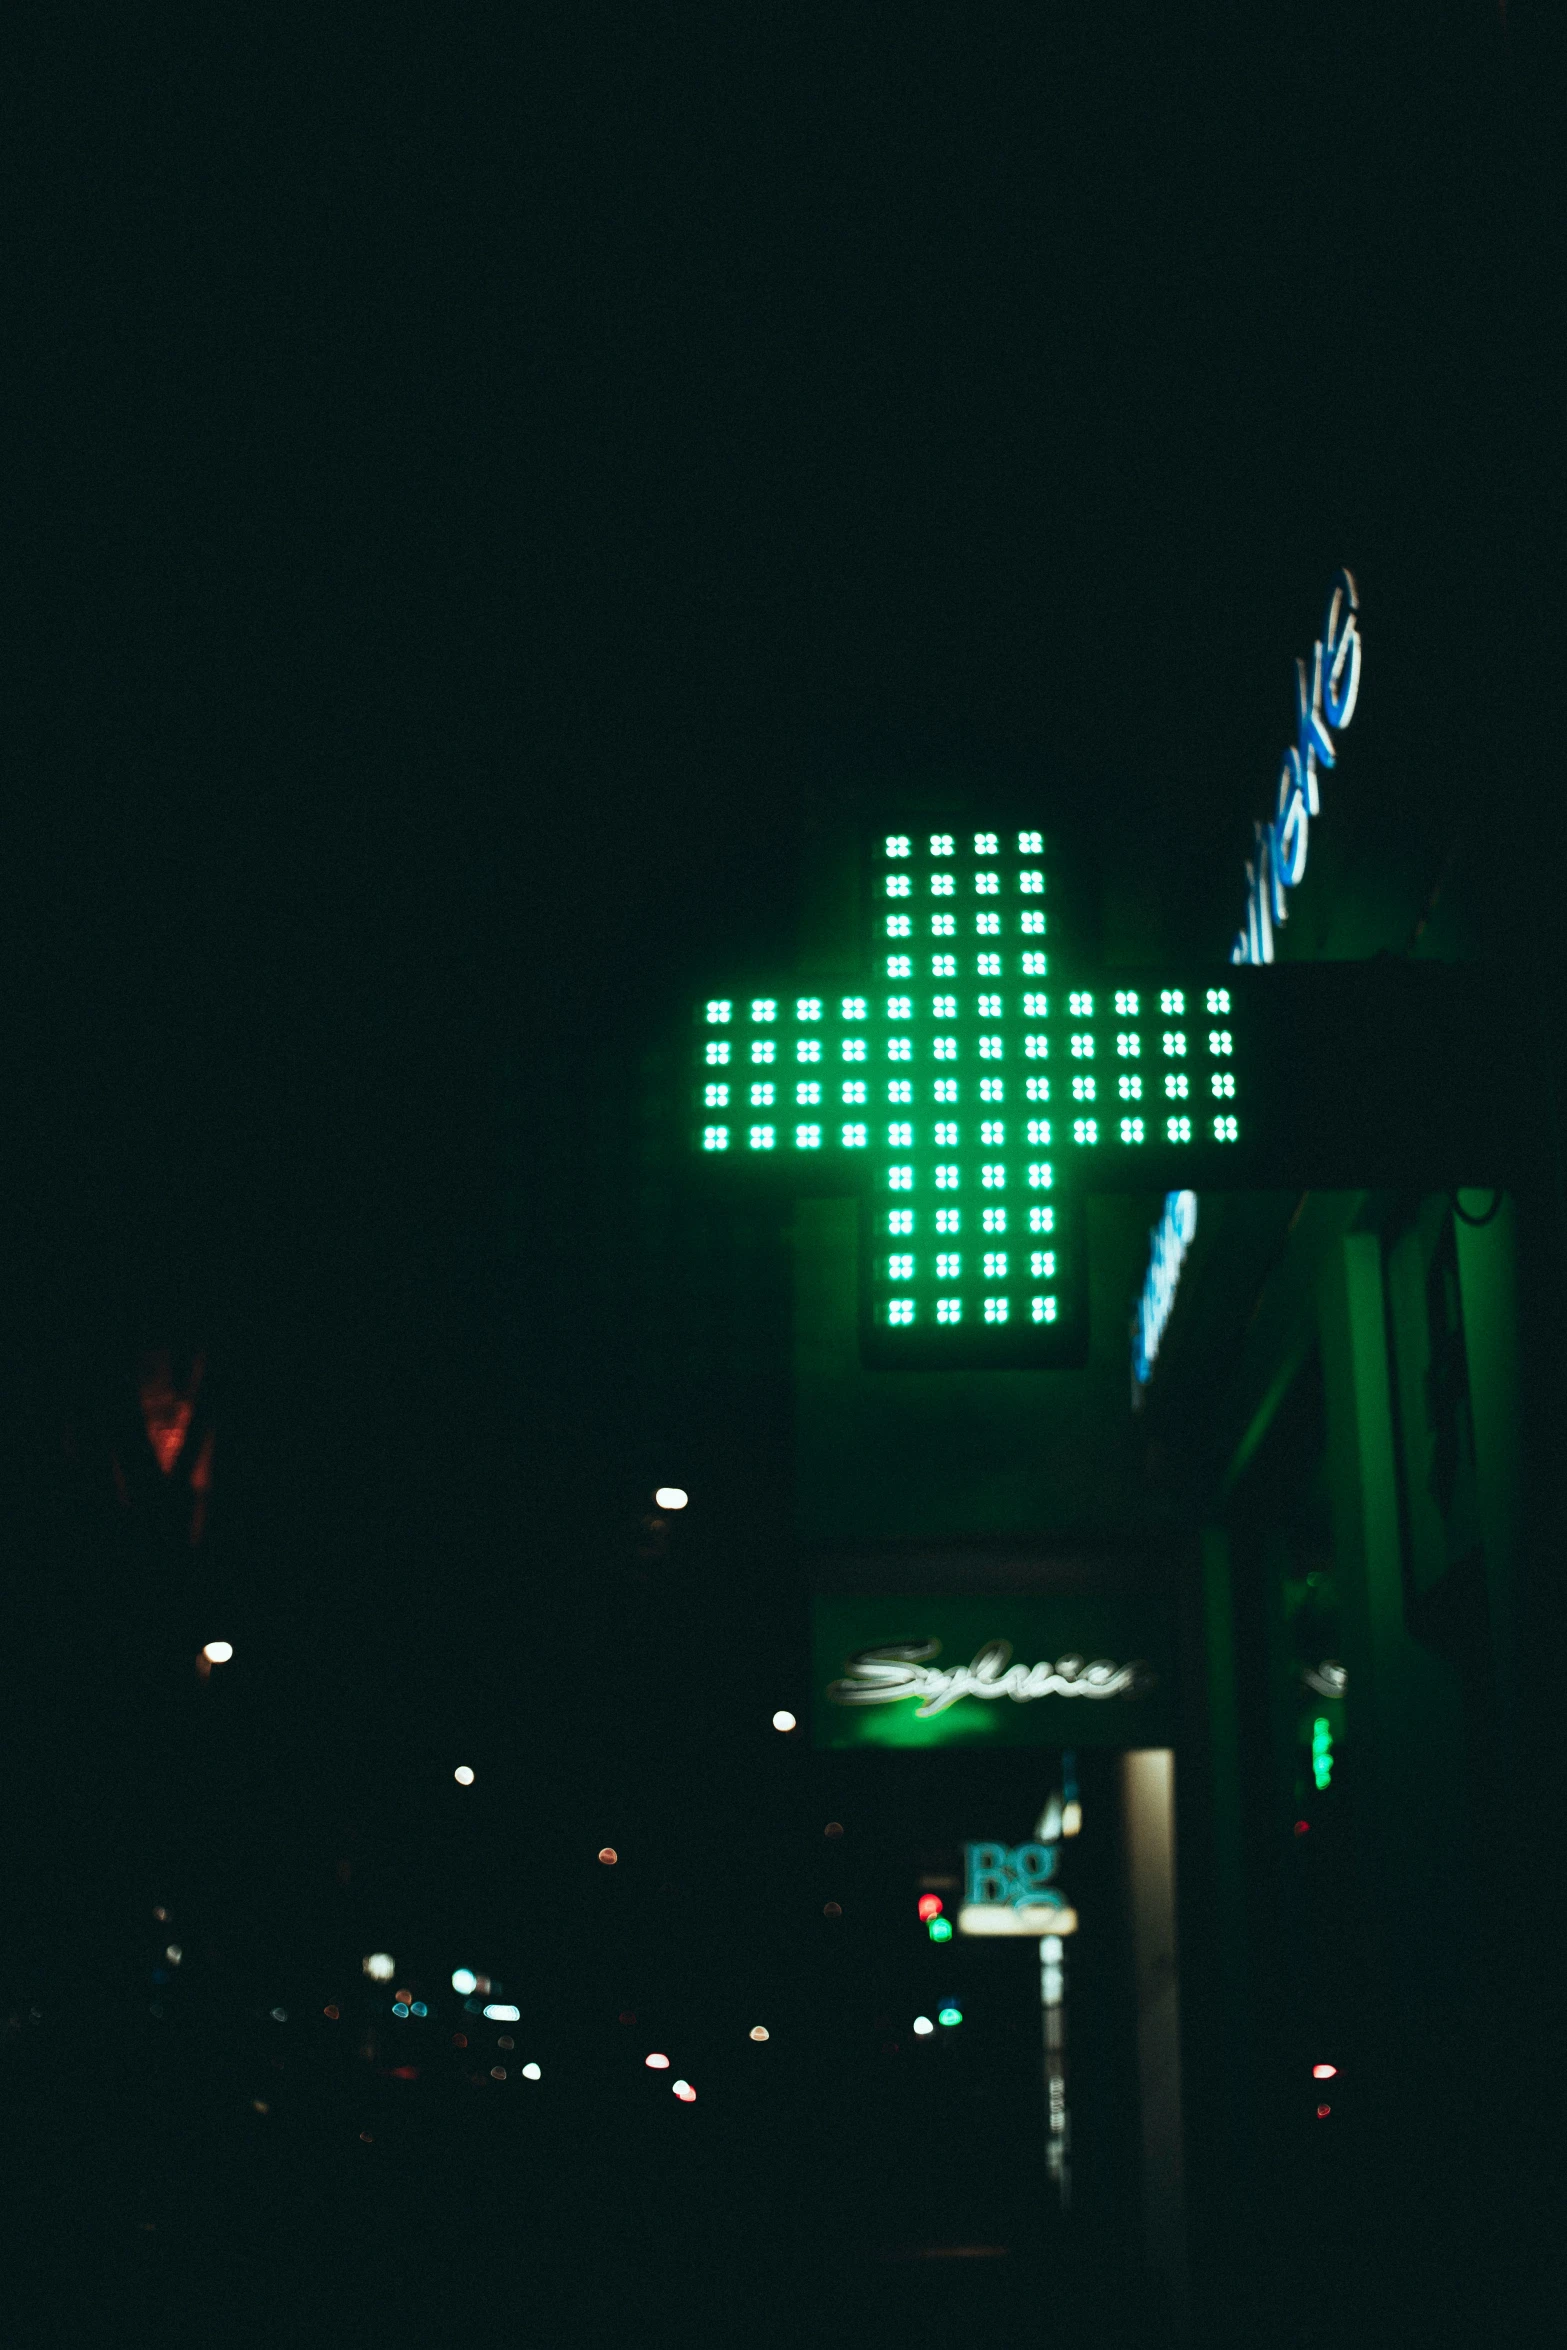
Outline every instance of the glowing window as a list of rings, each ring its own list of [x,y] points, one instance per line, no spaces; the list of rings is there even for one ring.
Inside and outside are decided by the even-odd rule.
[[[959,1131],[956,1123],[946,1122],[938,1122],[934,1131],[934,1141],[938,1148],[958,1147]]]
[[[727,1107],[729,1102],[729,1086],[725,1083],[707,1084],[704,1090],[704,1106],[708,1108],[718,1108]]]
[[[841,1128],[841,1143],[844,1148],[863,1148],[867,1146],[867,1127],[862,1123],[845,1123]]]
[[[1009,1300],[1003,1297],[987,1297],[984,1301],[984,1317],[987,1323],[1005,1323],[1009,1318]]]
[[[1054,1209],[1049,1206],[1036,1206],[1030,1209],[1029,1222],[1030,1231],[1037,1234],[1051,1234],[1054,1229]]]
[[[842,1045],[842,1058],[845,1063],[861,1063],[867,1059],[867,1046],[865,1038],[844,1038]]]
[[[807,1107],[818,1106],[821,1098],[821,1087],[819,1083],[812,1081],[796,1083],[795,1096],[797,1106]]]
[[[914,1171],[911,1165],[895,1165],[888,1168],[889,1188],[895,1191],[911,1191],[914,1183]]]
[[[808,1064],[820,1062],[822,1055],[822,1045],[819,1039],[798,1039],[796,1046],[797,1063]]]
[[[750,1058],[754,1065],[765,1065],[776,1061],[777,1046],[773,1040],[754,1041],[750,1049]]]
[[[949,873],[932,874],[930,881],[931,895],[938,897],[951,897],[955,890],[955,877]]]
[[[710,1125],[703,1130],[703,1149],[710,1151],[726,1151],[729,1146],[729,1129],[724,1125]]]
[[[1031,1299],[1031,1318],[1036,1323],[1053,1323],[1057,1317],[1057,1301],[1054,1295],[1036,1296]]]
[[[1043,872],[1037,869],[1025,869],[1019,873],[1019,886],[1021,894],[1038,896],[1043,893],[1045,885]]]
[[[1235,1091],[1235,1079],[1232,1071],[1214,1071],[1210,1079],[1211,1090],[1215,1097],[1224,1098],[1233,1098]]]
[[[890,1300],[888,1308],[888,1322],[894,1326],[903,1326],[913,1323],[915,1316],[915,1301],[910,1297],[902,1297]]]
[[[995,896],[999,894],[999,875],[993,871],[978,871],[974,877],[976,894],[983,896]]]
[[[885,853],[891,859],[907,858],[910,853],[910,841],[908,836],[887,836],[885,843]]]
[[[1167,1137],[1172,1142],[1188,1142],[1191,1138],[1191,1123],[1188,1116],[1175,1116],[1167,1119]]]
[[[930,855],[938,857],[950,857],[954,852],[954,836],[943,833],[931,834],[929,841]]]
[[[1238,1121],[1233,1115],[1223,1115],[1214,1117],[1213,1128],[1215,1139],[1220,1142],[1235,1142],[1238,1138]]]
[[[933,1048],[934,1058],[938,1061],[952,1062],[957,1058],[957,1040],[953,1035],[935,1038]]]
[[[1048,975],[1048,957],[1044,953],[1034,950],[1024,951],[1021,960],[1021,968],[1025,977],[1043,977]]]
[[[1162,1039],[1162,1049],[1166,1057],[1184,1057],[1187,1049],[1187,1040],[1184,1032],[1165,1030]]]
[[[1004,1188],[1006,1183],[1006,1169],[1004,1164],[986,1163],[981,1167],[981,1176],[982,1186],[989,1189],[997,1189]]]
[[[1034,936],[1044,935],[1046,928],[1046,916],[1042,911],[1035,909],[1026,909],[1020,918],[1023,935]]]
[[[1093,1119],[1080,1119],[1073,1122],[1073,1138],[1078,1145],[1095,1145],[1098,1139],[1098,1130],[1097,1121]]]
[[[950,914],[937,914],[932,917],[931,924],[932,935],[938,937],[952,937],[955,933],[956,925],[955,916]]]
[[[776,1085],[753,1085],[751,1089],[751,1106],[753,1110],[770,1110],[778,1097],[778,1089]]]
[[[1039,855],[1043,853],[1043,835],[1037,831],[1021,831],[1017,837],[1017,852],[1024,855]]]
[[[937,1320],[942,1323],[956,1323],[962,1320],[962,1302],[960,1298],[952,1297],[942,1297],[937,1304]]]
[[[1122,1074],[1118,1080],[1118,1089],[1121,1100],[1140,1100],[1142,1096],[1142,1080],[1139,1074]]]
[[[910,1123],[895,1123],[888,1126],[887,1139],[889,1146],[896,1148],[906,1148],[913,1146],[913,1129]]]
[[[888,1040],[887,1055],[890,1062],[909,1062],[912,1058],[912,1043],[908,1037],[897,1037]]]
[[[908,1020],[912,1015],[912,999],[905,995],[896,995],[888,999],[887,1008],[887,1018],[894,1020]]]
[[[1031,1146],[1048,1146],[1052,1139],[1050,1122],[1042,1119],[1031,1119],[1027,1126],[1027,1140]]]
[[[897,1281],[910,1280],[914,1278],[915,1262],[913,1255],[900,1253],[889,1256],[887,1263],[888,1280]]]
[[[1050,1098],[1050,1083],[1047,1078],[1040,1076],[1029,1076],[1026,1081],[1026,1096],[1030,1102],[1047,1102]]]
[[[1228,1014],[1232,1008],[1229,989],[1208,989],[1206,999],[1206,1008],[1209,1014]]]
[[[912,1234],[914,1227],[914,1215],[911,1209],[898,1209],[888,1212],[888,1232],[895,1236]]]
[[[981,1036],[979,1042],[980,1058],[994,1061],[1003,1057],[1004,1050],[1002,1036],[994,1034]]]
[[[937,1209],[935,1219],[937,1232],[943,1234],[955,1234],[961,1229],[961,1210],[948,1207]]]
[[[911,893],[911,878],[905,874],[888,876],[885,885],[887,896],[892,899],[907,898]]]
[[[998,853],[998,836],[993,832],[977,832],[973,837],[973,853],[978,856],[992,856]]]
[[[955,1104],[959,1097],[958,1080],[944,1078],[934,1081],[933,1098],[939,1104]]]
[[[1161,992],[1160,1001],[1161,1013],[1166,1016],[1177,1015],[1184,1015],[1185,1008],[1183,991],[1176,989],[1168,989]]]
[[[1053,1187],[1053,1169],[1050,1162],[1030,1163],[1027,1172],[1027,1178],[1030,1188],[1039,1189],[1048,1189]]]
[[[1120,1138],[1123,1143],[1140,1144],[1145,1140],[1144,1123],[1142,1117],[1131,1117],[1120,1120]]]
[[[912,1103],[913,1095],[912,1081],[905,1079],[898,1079],[887,1082],[887,1098],[890,1105],[906,1105]]]
[[[911,919],[906,915],[893,915],[886,918],[886,935],[892,939],[903,939],[911,936]]]
[[[1055,1277],[1056,1265],[1056,1258],[1054,1250],[1044,1251],[1037,1250],[1030,1253],[1030,1269],[1032,1277],[1037,1280],[1050,1280]]]
[[[1006,1252],[991,1251],[985,1254],[983,1261],[984,1276],[988,1279],[1002,1279],[1006,1277],[1008,1268],[1008,1258]]]
[[[959,1187],[960,1173],[958,1166],[953,1164],[943,1164],[937,1166],[935,1173],[936,1187],[942,1190],[951,1190]]]
[[[749,1145],[754,1150],[770,1150],[775,1147],[776,1136],[774,1127],[770,1125],[753,1125],[749,1131]]]
[[[900,954],[886,957],[886,973],[890,979],[908,979],[912,974],[912,958],[908,955]]]
[[[957,1253],[938,1253],[936,1261],[936,1278],[944,1280],[955,1280],[961,1277],[961,1256]]]
[[[709,1025],[724,1025],[730,1022],[732,1015],[732,1002],[725,1000],[710,1000],[706,1006],[706,1018]]]
[[[1075,1075],[1072,1079],[1072,1094],[1075,1101],[1093,1101],[1096,1097],[1096,1079],[1090,1075]]]
[[[999,936],[1001,928],[1001,918],[998,913],[988,912],[981,912],[976,917],[975,927],[977,936]]]
[[[705,1057],[708,1065],[720,1066],[728,1064],[731,1056],[729,1043],[725,1041],[709,1041],[705,1049]]]
[[[932,1000],[932,1017],[943,1020],[950,1020],[957,1017],[957,998],[949,994],[936,995]]]
[[[1219,1057],[1229,1057],[1233,1049],[1232,1035],[1229,1030],[1216,1030],[1209,1031],[1208,1042],[1209,1054]]]
[[[981,1144],[990,1147],[1002,1147],[1005,1142],[1004,1122],[992,1120],[981,1122]]]
[[[1189,1081],[1185,1072],[1166,1074],[1165,1081],[1165,1092],[1167,1097],[1173,1099],[1184,1099],[1188,1097],[1189,1089]]]

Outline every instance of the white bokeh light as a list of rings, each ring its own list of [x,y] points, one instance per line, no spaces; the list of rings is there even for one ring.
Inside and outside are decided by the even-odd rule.
[[[673,1486],[662,1486],[655,1491],[654,1497],[655,1505],[662,1510],[679,1511],[688,1506],[689,1496],[684,1489]]]
[[[450,1979],[453,1990],[464,1996],[470,1995],[477,1989],[478,1977],[471,1969],[461,1967],[453,1971]]]
[[[362,1962],[363,1972],[371,1979],[377,1981],[391,1981],[395,1974],[396,1968],[394,1957],[384,1952],[376,1952],[366,1956]]]
[[[522,2076],[527,2079],[536,2081],[542,2078],[542,2069],[537,2062],[529,2062],[522,2067]]]
[[[472,1768],[466,1765],[460,1765],[455,1768],[453,1774],[455,1781],[464,1787],[471,1786],[475,1780],[475,1774]]]
[[[772,1715],[772,1725],[775,1730],[784,1733],[792,1732],[797,1726],[796,1716],[781,1708]]]
[[[215,1640],[204,1645],[202,1655],[210,1664],[221,1664],[230,1661],[234,1653],[231,1642],[223,1640]]]
[[[913,2031],[918,2036],[928,2036],[934,2032],[935,2027],[931,2019],[922,2015],[916,2017],[913,2022]]]

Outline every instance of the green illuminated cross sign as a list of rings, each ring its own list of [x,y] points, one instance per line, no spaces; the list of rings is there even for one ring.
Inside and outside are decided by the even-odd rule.
[[[1436,1185],[1496,1181],[1516,1082],[1503,1059],[1509,1021],[1458,967],[1395,962],[1082,973],[1065,979],[1053,968],[1046,838],[1040,829],[915,829],[880,834],[872,846],[863,981],[715,994],[696,1007],[690,1143],[708,1165],[815,1191],[855,1190],[861,1199],[860,1324],[864,1359],[885,1368],[1045,1367],[1082,1361],[1088,1337],[1083,1205],[1087,1191]]]
[[[884,833],[873,850],[871,924],[863,985],[710,997],[699,1007],[692,1143],[708,1159],[787,1168],[802,1189],[858,1188],[864,1201],[861,1265],[862,1343],[869,1360],[899,1368],[1042,1365],[1080,1360],[1087,1332],[1081,1203],[1089,1161],[1117,1160],[1120,1184],[1141,1188],[1165,1184],[1172,1152],[1186,1181],[1238,1143],[1245,1108],[1228,973],[1210,983],[1063,985],[1052,971],[1045,835],[1038,830],[980,830]]]

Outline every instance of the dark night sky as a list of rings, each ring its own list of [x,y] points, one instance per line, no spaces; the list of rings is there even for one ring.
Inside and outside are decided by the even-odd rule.
[[[511,1578],[519,1541],[563,1572],[573,1507],[615,1518],[572,1427],[592,1372],[559,1251],[591,1057],[624,1076],[696,972],[752,933],[786,944],[812,791],[856,764],[1029,765],[1181,940],[1222,950],[1236,919],[1240,860],[1286,733],[1291,656],[1310,641],[1333,566],[1353,562],[1387,650],[1389,737],[1451,794],[1486,693],[1435,709],[1414,653],[1462,646],[1451,576],[1542,545],[1558,490],[1534,471],[1540,326],[1515,314],[1519,228],[1545,211],[1544,142],[1491,8],[1277,4],[1264,8],[784,8],[434,12],[364,27],[233,7],[179,25],[39,12],[29,24],[25,291],[11,318],[37,396],[17,461],[16,790],[10,852],[27,1258],[19,1431],[40,1458],[133,1331],[176,1319],[213,1337],[229,1396],[212,1571],[246,1622],[294,1653],[333,1646],[312,1703],[377,1740],[458,1703],[471,1597]],[[496,1270],[500,1059],[522,1072],[528,1330]],[[81,1603],[69,1578],[36,1603],[41,1655]],[[562,1490],[519,1535],[517,1460]],[[523,1358],[531,1417],[519,1431],[500,1370],[509,1346]]]

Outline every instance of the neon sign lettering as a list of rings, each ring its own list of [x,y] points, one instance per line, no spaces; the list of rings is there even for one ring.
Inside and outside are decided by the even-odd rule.
[[[965,1896],[958,1917],[959,1932],[969,1935],[1058,1935],[1076,1931],[1076,1913],[1053,1883],[1058,1856],[1054,1846],[1041,1842],[1028,1842],[1013,1848],[1000,1843],[970,1843],[965,1846]]]
[[[1147,1382],[1174,1304],[1181,1267],[1197,1226],[1197,1198],[1192,1191],[1168,1193],[1160,1221],[1153,1234],[1149,1265],[1135,1321],[1133,1341],[1133,1371],[1139,1386]]]
[[[1072,1655],[1031,1665],[1010,1664],[1011,1643],[999,1639],[984,1643],[970,1663],[943,1669],[929,1662],[941,1652],[939,1640],[893,1643],[860,1651],[848,1660],[848,1677],[828,1685],[829,1701],[848,1706],[885,1704],[918,1697],[915,1718],[926,1719],[970,1697],[993,1699],[1005,1696],[1020,1704],[1048,1696],[1097,1699],[1136,1695],[1153,1685],[1155,1675],[1142,1660],[1119,1665],[1106,1659],[1089,1662]]]
[[[1321,638],[1314,644],[1309,673],[1305,661],[1296,658],[1296,740],[1283,754],[1271,821],[1254,825],[1254,855],[1246,863],[1246,918],[1230,952],[1233,963],[1271,963],[1274,959],[1274,929],[1287,918],[1287,892],[1298,886],[1306,870],[1310,821],[1320,813],[1319,768],[1336,765],[1334,734],[1351,724],[1358,699],[1362,656],[1358,596],[1352,573],[1341,568],[1332,584]]]

